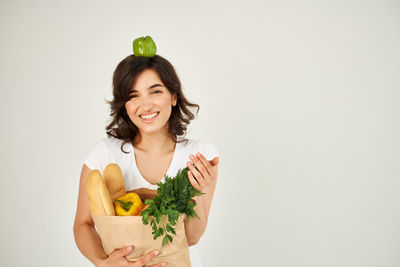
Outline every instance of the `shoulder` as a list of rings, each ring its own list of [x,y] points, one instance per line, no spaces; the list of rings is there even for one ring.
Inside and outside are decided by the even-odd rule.
[[[107,138],[103,138],[96,141],[96,142],[91,145],[91,150],[92,152],[96,151],[97,153],[101,151],[105,151],[106,147],[105,139]]]
[[[217,148],[212,142],[204,140],[198,139],[189,139],[188,137],[187,141],[182,142],[181,144],[184,150],[187,150],[189,154],[194,154],[198,152],[202,154],[209,160],[213,159],[215,157],[219,156],[219,153]]]
[[[128,153],[129,154],[132,150],[133,148],[130,142],[124,142],[124,140],[115,138],[114,137],[110,137],[108,138],[104,138],[103,141],[105,145],[107,152],[114,157],[118,158],[125,154]],[[122,153],[125,152],[127,152],[126,153]]]
[[[101,153],[102,152],[107,154],[110,153],[114,154],[119,152],[117,151],[121,151],[121,145],[122,145],[124,141],[123,140],[112,137],[106,137],[108,138],[103,138],[97,141],[92,147],[92,151],[97,153]],[[123,147],[124,151],[129,152],[130,152],[131,148],[130,143],[125,143]]]
[[[117,149],[115,148],[121,149],[121,146],[124,142],[124,140],[119,139],[112,137],[106,137],[108,138],[103,138],[99,140],[96,144],[99,146],[103,146],[104,147],[108,150],[112,150]],[[123,147],[125,151],[129,151],[130,149],[130,143],[125,143]]]
[[[130,143],[125,144],[123,148],[126,153],[121,150],[121,146],[124,142],[123,140],[111,137],[103,138],[95,142],[85,159],[84,162],[90,169],[97,169],[102,171],[109,163],[116,163],[121,164],[128,155],[130,155],[131,149]]]
[[[124,140],[112,137],[107,137],[109,138],[105,138],[101,139],[105,142],[106,145],[110,147],[114,147],[119,146],[120,148],[121,144],[125,141]]]

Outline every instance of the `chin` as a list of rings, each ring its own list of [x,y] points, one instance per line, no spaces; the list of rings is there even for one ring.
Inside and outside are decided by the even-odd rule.
[[[153,134],[162,131],[164,131],[166,128],[168,132],[168,121],[162,125],[161,126],[159,121],[156,125],[151,125],[140,123],[138,123],[139,127],[139,131],[145,134]]]
[[[149,128],[151,127],[146,128],[148,127],[140,129],[141,132],[147,134],[152,134],[162,131],[162,128],[157,127],[153,127]]]

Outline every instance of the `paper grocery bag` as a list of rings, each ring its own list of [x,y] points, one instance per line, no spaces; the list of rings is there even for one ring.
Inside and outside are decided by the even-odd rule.
[[[101,239],[104,250],[107,255],[110,255],[114,249],[119,249],[132,244],[134,247],[133,251],[125,257],[130,261],[136,261],[147,253],[156,250],[161,253],[147,263],[148,266],[161,262],[166,262],[166,267],[191,267],[188,245],[185,232],[184,224],[185,214],[180,214],[177,222],[175,226],[176,235],[172,235],[174,242],[162,246],[163,235],[154,241],[150,222],[153,217],[149,215],[149,224],[144,226],[141,216],[116,216],[92,215],[93,220],[97,231]],[[168,220],[167,216],[163,215],[163,220]]]

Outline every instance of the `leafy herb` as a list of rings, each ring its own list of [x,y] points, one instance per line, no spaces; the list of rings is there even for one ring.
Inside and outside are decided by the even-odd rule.
[[[172,235],[176,235],[175,226],[178,219],[179,213],[185,213],[187,218],[194,217],[199,218],[194,209],[196,205],[195,201],[192,200],[193,197],[202,195],[203,193],[192,186],[188,178],[187,173],[189,169],[187,166],[186,168],[179,170],[176,176],[171,178],[166,175],[164,184],[161,182],[157,183],[158,188],[157,191],[158,194],[152,199],[146,199],[144,204],[149,204],[148,208],[142,211],[142,221],[146,226],[149,222],[149,216],[152,216],[151,221],[152,232],[154,240],[163,235],[162,246],[173,240]],[[166,221],[162,220],[162,215],[168,215],[168,220]]]

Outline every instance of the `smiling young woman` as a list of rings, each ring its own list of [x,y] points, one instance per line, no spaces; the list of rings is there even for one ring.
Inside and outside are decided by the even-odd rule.
[[[83,255],[93,262],[95,266],[123,266],[127,263],[125,257],[129,252],[123,249],[116,251],[108,257],[104,252],[101,243],[90,214],[85,187],[87,174],[93,169],[98,169],[101,173],[109,163],[117,163],[121,168],[124,178],[125,187],[127,191],[141,190],[157,190],[157,182],[163,182],[165,175],[173,178],[181,168],[189,167],[188,179],[195,188],[202,191],[204,195],[195,197],[197,205],[195,209],[200,218],[189,220],[185,225],[185,230],[188,243],[192,267],[201,267],[201,262],[194,245],[198,242],[205,231],[217,180],[219,159],[216,147],[209,142],[185,138],[187,127],[191,120],[195,117],[190,108],[196,108],[199,112],[199,106],[188,101],[183,94],[180,81],[172,65],[165,59],[158,55],[151,57],[139,57],[131,55],[120,62],[114,73],[113,80],[113,100],[108,102],[111,108],[111,120],[105,129],[108,137],[100,140],[96,143],[84,161],[81,174],[77,210],[74,225],[74,232],[76,243]],[[145,255],[144,261],[133,266],[143,266],[154,254]]]
[[[158,132],[164,136],[168,136],[168,121],[171,114],[172,107],[176,105],[177,98],[175,93],[171,94],[162,82],[157,73],[151,69],[146,69],[138,75],[129,94],[128,100],[125,104],[126,112],[129,118],[138,129],[141,136],[145,135],[149,136]]]

